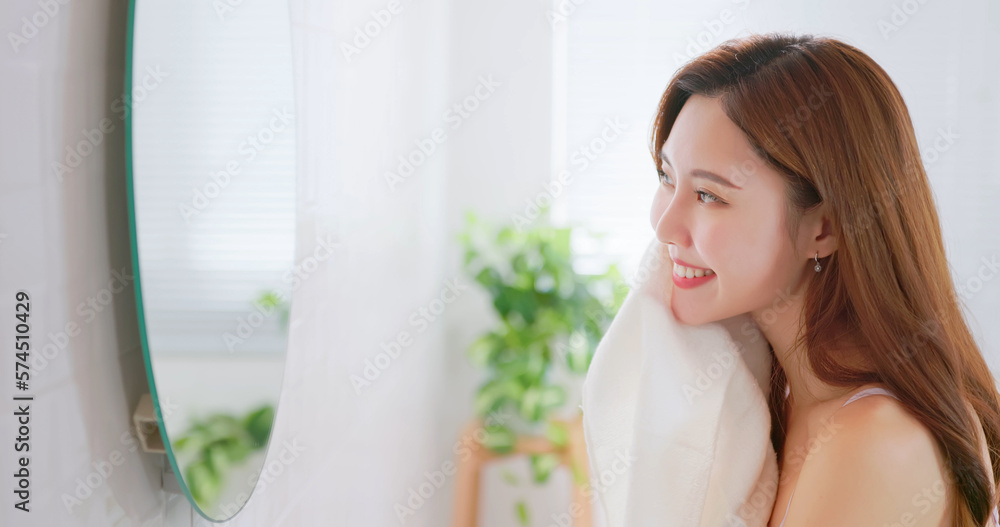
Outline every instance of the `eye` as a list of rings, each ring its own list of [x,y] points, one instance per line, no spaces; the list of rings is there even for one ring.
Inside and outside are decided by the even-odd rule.
[[[695,194],[703,198],[702,201],[704,203],[722,203],[719,198],[705,191],[699,190],[695,190]],[[704,201],[705,198],[707,198],[711,201]]]
[[[720,198],[706,191],[698,189],[694,192],[699,198],[699,202],[707,205],[713,203],[726,204]],[[669,177],[663,170],[659,169],[657,171],[660,184],[673,186],[673,182],[669,180]]]
[[[658,178],[661,184],[668,185],[672,185],[672,182],[668,182],[668,177],[664,171],[658,168],[657,172],[658,174]]]

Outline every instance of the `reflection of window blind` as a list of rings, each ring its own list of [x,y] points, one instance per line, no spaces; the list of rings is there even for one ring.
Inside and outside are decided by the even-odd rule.
[[[134,103],[133,162],[143,301],[151,347],[158,352],[226,352],[222,334],[237,332],[239,322],[255,313],[253,302],[267,289],[289,296],[290,283],[282,279],[294,260],[295,194],[295,134],[290,32],[284,5],[246,3],[221,19],[208,4],[194,2],[186,7],[156,2],[138,5],[133,74],[134,93],[147,79],[147,70],[160,71],[163,79]],[[277,315],[267,317],[236,350],[284,352],[284,342]],[[226,175],[227,164],[238,170]]]
[[[658,101],[671,76],[680,64],[673,50],[683,50],[689,36],[698,34],[702,13],[691,13],[684,3],[637,0],[628,2],[590,2],[581,4],[561,23],[555,25],[555,135],[554,170],[567,169],[575,178],[554,208],[555,219],[580,224],[590,230],[607,232],[606,241],[600,246],[574,239],[574,248],[582,272],[602,270],[607,261],[619,261],[626,276],[634,269],[645,246],[654,235],[649,219],[649,210],[658,180],[648,147]],[[600,148],[605,120],[616,118],[628,127],[581,171],[582,164],[571,162],[575,150],[592,143]],[[714,38],[713,45],[724,39]]]

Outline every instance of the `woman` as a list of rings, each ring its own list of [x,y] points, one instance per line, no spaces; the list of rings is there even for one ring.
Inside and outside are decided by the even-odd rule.
[[[728,41],[684,66],[671,81],[659,105],[651,146],[660,181],[649,218],[659,241],[667,245],[675,270],[671,308],[678,321],[696,325],[750,312],[772,348],[775,359],[771,386],[772,438],[782,474],[769,526],[796,527],[826,525],[997,526],[995,486],[1000,474],[1000,400],[993,377],[963,319],[947,263],[934,202],[905,103],[885,71],[859,49],[833,39],[773,34]]]

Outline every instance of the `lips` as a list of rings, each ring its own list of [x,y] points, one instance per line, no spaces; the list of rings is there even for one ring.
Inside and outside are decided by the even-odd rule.
[[[693,266],[677,258],[673,258],[674,263],[673,268],[672,277],[674,284],[683,289],[689,289],[704,284],[717,276],[712,269]]]

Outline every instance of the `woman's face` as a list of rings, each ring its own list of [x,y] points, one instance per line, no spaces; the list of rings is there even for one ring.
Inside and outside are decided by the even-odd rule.
[[[720,320],[748,312],[758,317],[767,309],[775,310],[768,318],[787,310],[812,270],[811,255],[797,253],[788,237],[784,217],[786,199],[782,177],[753,152],[743,133],[725,114],[718,99],[694,94],[683,106],[661,151],[660,182],[652,204],[650,220],[659,241],[667,245],[673,263],[684,262],[695,268],[711,269],[707,276],[690,280],[678,277],[674,266],[671,307],[676,318],[683,323],[694,325]],[[804,230],[801,241],[809,241]]]

